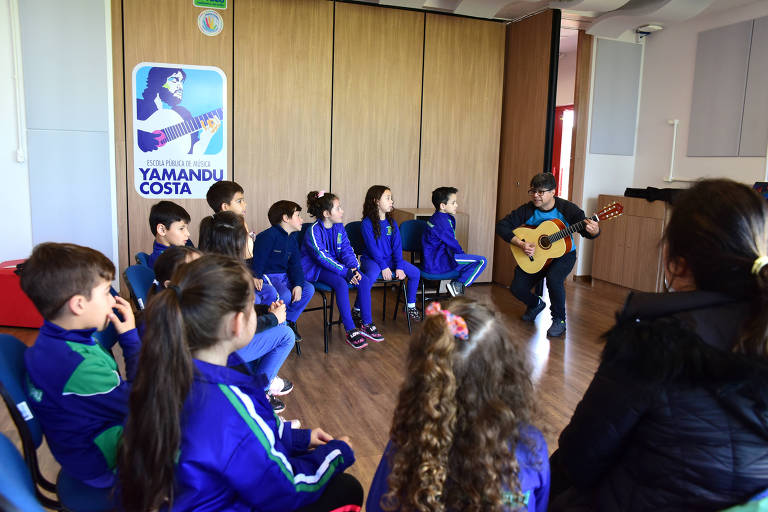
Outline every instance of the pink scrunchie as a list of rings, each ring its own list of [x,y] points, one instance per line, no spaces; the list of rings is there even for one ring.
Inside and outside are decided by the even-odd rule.
[[[426,310],[426,315],[436,315],[440,314],[444,316],[448,325],[451,334],[455,337],[463,340],[467,340],[469,336],[467,324],[463,317],[453,314],[447,310],[443,310],[439,302],[431,302]]]

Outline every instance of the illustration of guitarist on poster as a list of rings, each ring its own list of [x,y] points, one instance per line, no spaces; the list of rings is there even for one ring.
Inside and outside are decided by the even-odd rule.
[[[545,278],[551,303],[550,308],[552,323],[547,332],[548,337],[559,337],[564,335],[566,330],[565,291],[564,282],[576,262],[576,253],[572,234],[578,233],[585,238],[592,239],[599,235],[598,221],[621,214],[621,205],[613,205],[588,219],[583,210],[574,203],[556,196],[556,182],[552,173],[540,173],[532,178],[528,193],[531,200],[513,211],[496,224],[496,233],[509,244],[518,264],[510,288],[514,296],[526,305],[526,310],[522,317],[522,321],[533,322],[546,306],[545,301],[530,291]]]
[[[145,198],[204,198],[211,183],[226,179],[227,151],[225,124],[226,77],[219,68],[214,67],[170,64],[140,63],[133,70],[134,110],[133,114],[134,154],[134,179],[136,191]]]

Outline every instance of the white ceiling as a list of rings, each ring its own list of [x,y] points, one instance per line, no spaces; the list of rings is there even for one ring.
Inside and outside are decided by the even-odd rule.
[[[584,29],[590,34],[605,37],[618,37],[627,31],[634,31],[637,27],[651,23],[667,26],[695,17],[766,0],[362,0],[364,2],[432,11],[443,12],[488,19],[514,20],[548,8],[562,9],[563,28]],[[571,41],[573,34],[566,34],[566,38],[561,37],[561,53],[567,53],[575,43]]]

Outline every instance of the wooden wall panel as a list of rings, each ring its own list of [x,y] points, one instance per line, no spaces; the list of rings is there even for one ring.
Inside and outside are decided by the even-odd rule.
[[[202,9],[195,7],[190,0],[131,0],[123,3],[124,58],[126,130],[126,151],[127,174],[129,252],[132,257],[137,251],[151,251],[153,238],[149,229],[148,218],[150,207],[158,200],[141,197],[134,189],[133,158],[134,129],[132,121],[134,97],[131,84],[133,68],[140,62],[176,63],[190,65],[218,66],[227,76],[227,113],[232,113],[232,81],[233,9],[219,10],[225,26],[218,36],[206,36],[198,29],[197,20]],[[191,217],[190,230],[193,242],[197,243],[199,224],[202,217],[212,213],[204,199],[171,199],[186,208]],[[232,172],[232,114],[224,122],[227,130],[228,174]]]
[[[532,176],[544,171],[547,108],[553,11],[546,11],[542,13],[508,25],[506,37],[506,56],[500,156],[498,170],[499,184],[495,220],[502,218],[511,211],[529,200],[527,193]],[[494,253],[493,281],[507,285],[512,281],[515,265],[508,243],[495,236]]]
[[[110,5],[113,55],[112,60],[114,111],[114,127],[116,199],[118,234],[118,262],[117,277],[120,282],[120,293],[128,299],[129,293],[122,278],[122,270],[134,262],[128,250],[128,220],[126,170],[125,111],[123,99],[124,95],[123,37],[122,27],[123,21],[122,0],[112,0]]]
[[[418,181],[424,13],[419,12],[342,3],[337,3],[335,19],[332,158],[331,189],[343,199],[346,221],[360,220],[364,196],[369,186],[379,183],[391,187],[397,208],[416,207]]]
[[[454,186],[460,189],[458,198],[459,210],[469,214],[470,229],[467,252],[487,256],[490,269],[493,264],[494,230],[498,173],[505,30],[504,25],[495,22],[431,14],[427,14],[425,41],[421,171],[419,193],[419,206],[428,207],[431,203],[431,191],[438,186]],[[486,270],[479,280],[484,283],[491,280],[490,270]]]
[[[330,184],[330,157],[333,3],[322,0],[253,0],[236,4],[234,61],[235,65],[235,126],[234,130],[235,180],[243,186],[249,203],[246,217],[251,229],[258,231],[268,227],[267,212],[270,205],[281,198],[299,202],[306,213],[306,193],[313,189],[328,189]]]
[[[571,178],[569,184],[571,201],[579,205],[584,205],[583,193],[587,148],[587,129],[589,121],[589,103],[591,83],[593,37],[582,30],[578,30],[577,55],[574,98],[574,122],[571,152]],[[579,235],[575,240],[577,255],[581,247],[582,239]],[[579,266],[575,265],[574,273]]]

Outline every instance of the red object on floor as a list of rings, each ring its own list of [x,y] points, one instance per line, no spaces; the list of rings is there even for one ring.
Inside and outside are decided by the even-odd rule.
[[[21,289],[19,276],[14,273],[17,263],[23,263],[24,259],[11,260],[0,263],[0,325],[18,327],[40,328],[43,323],[43,319],[33,304]]]

